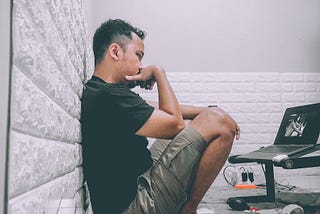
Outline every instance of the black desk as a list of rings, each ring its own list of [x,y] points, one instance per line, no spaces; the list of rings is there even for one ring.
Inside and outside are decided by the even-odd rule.
[[[248,158],[244,158],[245,154],[241,157],[238,155],[230,156],[228,160],[231,164],[242,163],[251,163],[256,162],[265,165],[265,169],[266,191],[266,195],[256,196],[250,196],[240,197],[249,203],[264,202],[275,202],[275,194],[274,173],[273,166],[281,167],[285,169],[293,169],[302,168],[315,167],[320,166],[320,155],[303,157],[304,156],[315,151],[320,150],[320,145],[316,145],[313,149],[306,152],[302,152],[293,156],[288,159],[278,162],[274,162],[271,160],[257,160]]]

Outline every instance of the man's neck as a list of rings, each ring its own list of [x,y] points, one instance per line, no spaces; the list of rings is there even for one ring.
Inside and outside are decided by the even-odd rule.
[[[93,75],[98,77],[106,82],[111,83],[115,83],[117,82],[116,79],[113,74],[112,69],[110,69],[102,68],[101,66],[97,66],[94,71]]]

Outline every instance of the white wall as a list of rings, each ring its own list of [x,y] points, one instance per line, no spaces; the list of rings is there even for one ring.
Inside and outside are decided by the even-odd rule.
[[[166,67],[168,72],[175,72],[179,71],[190,72],[198,71],[203,72],[320,72],[320,0],[281,0],[262,0],[258,1],[252,0],[203,0],[199,1],[193,0],[177,0],[173,1],[169,0],[156,1],[144,0],[134,0],[130,1],[122,0],[113,1],[107,0],[94,0],[94,25],[91,29],[96,29],[103,21],[109,18],[119,18],[128,20],[134,25],[147,31],[148,35],[145,41],[146,47],[145,64],[156,63]]]

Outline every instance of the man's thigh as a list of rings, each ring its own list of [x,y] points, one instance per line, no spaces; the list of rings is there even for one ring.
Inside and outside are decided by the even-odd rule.
[[[192,174],[193,175],[202,154],[207,145],[207,143],[198,131],[191,126],[187,126],[184,130],[179,133],[174,139],[168,142],[167,140],[156,140],[150,150],[155,161],[154,166],[155,169],[157,165],[163,165],[177,180],[183,184],[183,189],[187,190],[189,188],[188,186],[189,180],[193,178]],[[163,179],[167,179],[164,176]],[[161,153],[158,151],[162,151]]]
[[[187,195],[199,162],[201,155],[207,144],[203,137],[191,126],[188,126],[183,130],[171,141],[163,140],[156,140],[150,149],[154,162],[153,167],[141,176],[138,178],[138,187],[136,199],[132,203],[129,208],[127,213],[137,213],[137,211],[141,213],[173,213],[178,212],[181,206],[187,199]]]

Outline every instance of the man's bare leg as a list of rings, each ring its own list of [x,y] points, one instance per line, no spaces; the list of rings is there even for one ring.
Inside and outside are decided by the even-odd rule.
[[[236,130],[236,124],[231,117],[224,112],[218,109],[210,109],[199,114],[190,124],[192,126],[199,131],[209,144],[203,154],[200,160],[193,185],[191,188],[191,193],[180,214],[192,214],[196,213],[197,208],[202,199],[209,188],[217,176],[224,164],[229,155]]]

